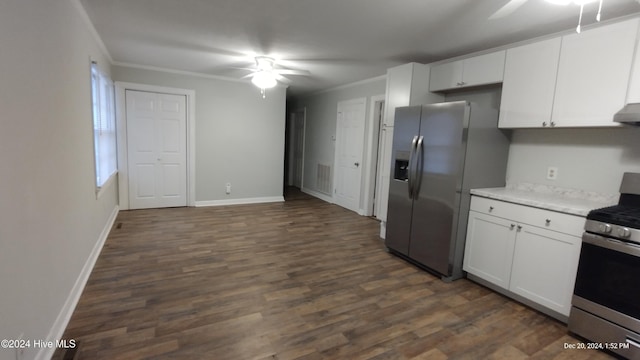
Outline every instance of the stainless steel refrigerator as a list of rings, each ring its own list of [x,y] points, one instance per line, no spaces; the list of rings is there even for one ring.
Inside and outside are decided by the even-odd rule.
[[[470,199],[470,188],[504,187],[509,144],[509,134],[497,128],[498,114],[496,110],[482,108],[475,104],[464,101],[396,108],[391,167],[391,173],[385,243],[391,252],[441,276],[446,281],[462,278],[462,263]]]

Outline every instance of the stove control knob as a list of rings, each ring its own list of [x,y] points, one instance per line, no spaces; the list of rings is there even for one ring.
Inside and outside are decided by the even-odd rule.
[[[608,234],[606,233],[611,233],[612,229],[611,225],[607,224],[600,224],[599,226],[599,230],[603,233]]]
[[[627,228],[619,228],[618,231],[618,235],[622,238],[628,238],[630,235],[630,230]]]

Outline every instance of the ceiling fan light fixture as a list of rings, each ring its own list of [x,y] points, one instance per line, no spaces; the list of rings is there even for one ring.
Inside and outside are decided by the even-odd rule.
[[[255,56],[256,66],[258,70],[267,71],[271,71],[273,70],[273,66],[275,62],[275,59],[265,56],[257,56],[256,58]]]
[[[267,89],[275,87],[277,85],[277,81],[274,73],[267,71],[257,71],[253,76],[251,80],[253,84],[261,89]]]

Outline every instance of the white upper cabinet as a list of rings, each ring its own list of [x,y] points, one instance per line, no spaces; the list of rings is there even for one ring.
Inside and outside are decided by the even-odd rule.
[[[462,80],[463,70],[463,60],[459,60],[434,66],[432,69],[429,87],[431,91],[437,91],[456,88],[461,86],[463,79]]]
[[[502,82],[504,69],[505,51],[500,51],[465,59],[437,65],[431,69],[431,75],[429,85],[430,91],[440,91]]]
[[[638,30],[638,18],[561,37],[562,43],[551,123],[558,127],[618,126],[613,121],[613,115],[625,105]]]
[[[503,128],[534,127],[540,127],[551,126],[551,121],[561,44],[561,37],[508,49],[506,55],[499,121],[499,127]]]
[[[505,51],[503,50],[466,59],[463,61],[464,65],[462,83],[462,87],[498,83],[503,81],[504,66],[505,60]]]
[[[394,117],[396,107],[435,103],[445,100],[442,95],[430,93],[428,87],[430,72],[430,66],[416,63],[409,63],[388,69],[387,72],[386,97],[384,123],[385,126],[394,126]]]

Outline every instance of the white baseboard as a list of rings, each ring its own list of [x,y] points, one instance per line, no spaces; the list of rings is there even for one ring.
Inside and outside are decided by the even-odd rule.
[[[381,221],[380,224],[380,238],[385,239],[386,235],[386,221]]]
[[[275,197],[269,197],[249,198],[233,199],[223,200],[201,201],[196,201],[195,206],[198,207],[224,206],[230,205],[253,204],[263,203],[284,202],[284,196],[277,196]]]
[[[46,339],[54,342],[61,339],[75,309],[97,260],[106,240],[119,212],[119,207],[116,205],[83,267],[72,289]],[[37,360],[44,360],[51,359],[56,349],[55,347],[41,347],[35,358]]]
[[[301,190],[302,192],[310,195],[332,204],[334,203],[333,198],[330,196],[320,192],[306,188],[303,187]]]

